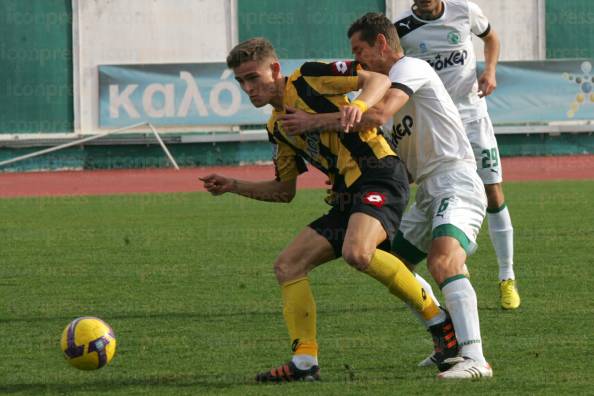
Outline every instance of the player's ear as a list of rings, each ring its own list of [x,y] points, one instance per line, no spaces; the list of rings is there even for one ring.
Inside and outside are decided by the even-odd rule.
[[[376,45],[378,46],[381,51],[385,51],[389,49],[386,37],[381,33],[379,33],[376,38]]]
[[[271,67],[273,78],[277,79],[280,75],[281,71],[281,67],[279,62],[278,61],[274,61],[276,62],[271,63],[270,67]]]

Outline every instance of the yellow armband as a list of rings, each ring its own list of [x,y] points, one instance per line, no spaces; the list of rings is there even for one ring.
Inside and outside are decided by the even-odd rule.
[[[362,100],[357,99],[353,101],[352,100],[351,105],[352,105],[359,108],[363,114],[364,113],[368,110],[368,105]]]

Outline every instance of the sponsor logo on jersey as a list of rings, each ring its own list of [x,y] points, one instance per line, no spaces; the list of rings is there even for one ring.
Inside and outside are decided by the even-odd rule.
[[[363,203],[371,205],[380,208],[385,204],[386,200],[385,195],[377,192],[367,192],[363,197]]]
[[[412,128],[414,124],[413,118],[407,114],[399,124],[395,124],[392,129],[393,144],[398,148],[399,141],[403,139],[406,136],[410,136],[412,133]]]
[[[447,39],[449,43],[454,44],[459,44],[461,39],[459,32],[455,31],[450,31],[447,36]]]
[[[434,59],[428,59],[427,61],[436,71],[440,71],[444,69],[458,65],[464,65],[466,60],[468,57],[468,52],[465,50],[460,51],[456,50],[447,55],[442,58],[441,54],[436,55]]]
[[[421,42],[419,45],[419,49],[421,53],[425,53],[428,52],[428,47],[426,43],[425,42]]]

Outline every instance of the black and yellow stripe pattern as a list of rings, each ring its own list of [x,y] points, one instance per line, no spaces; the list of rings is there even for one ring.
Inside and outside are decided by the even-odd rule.
[[[285,181],[293,179],[306,170],[304,160],[328,175],[333,185],[333,190],[338,192],[346,190],[350,186],[365,172],[369,171],[366,166],[372,160],[396,155],[390,145],[381,133],[375,129],[357,133],[339,133],[332,131],[312,132],[299,136],[290,136],[285,133],[278,119],[285,111],[274,111],[267,124],[270,141],[276,144],[275,160],[277,179]],[[306,62],[287,79],[284,95],[284,105],[300,109],[310,113],[330,113],[339,111],[340,107],[349,103],[346,93],[358,90],[357,66],[355,62],[338,62],[332,63]]]

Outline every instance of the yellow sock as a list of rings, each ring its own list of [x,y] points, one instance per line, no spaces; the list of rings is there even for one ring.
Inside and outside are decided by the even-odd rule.
[[[390,292],[419,311],[425,320],[429,320],[439,314],[440,310],[431,297],[427,295],[425,291],[417,280],[412,272],[408,269],[404,263],[394,256],[382,250],[376,249],[369,266],[365,272],[369,275],[388,287]]]
[[[305,354],[317,357],[318,353],[318,347],[316,339],[316,306],[307,276],[299,279],[287,282],[282,285],[283,309],[283,313],[292,343],[292,349],[294,354]]]

